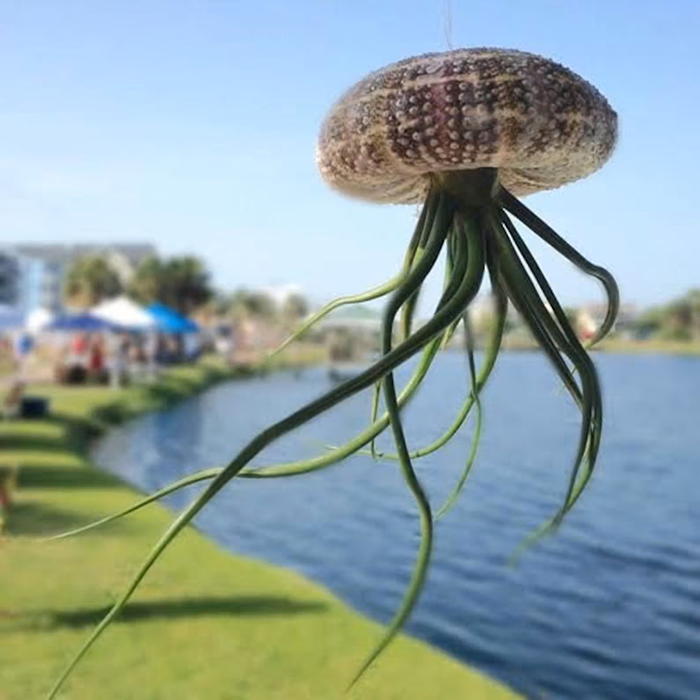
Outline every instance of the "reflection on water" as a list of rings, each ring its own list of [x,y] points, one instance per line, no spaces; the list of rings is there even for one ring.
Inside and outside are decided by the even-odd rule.
[[[588,492],[557,535],[528,552],[516,568],[507,560],[522,539],[556,509],[565,487],[578,433],[577,415],[539,354],[504,354],[484,397],[485,427],[481,452],[460,504],[438,525],[434,560],[427,587],[408,630],[506,682],[532,698],[630,700],[696,700],[700,683],[700,530],[699,467],[700,360],[655,356],[598,356],[606,398],[606,427],[598,470]],[[359,456],[321,473],[292,479],[231,483],[197,520],[198,526],[231,549],[291,567],[321,581],[362,612],[386,622],[398,604],[412,568],[418,540],[415,509],[395,465]],[[145,417],[109,435],[97,448],[99,462],[148,492],[193,470],[225,462],[258,430],[329,387],[325,373],[315,369],[298,378],[288,374],[224,385],[166,412]],[[415,447],[429,442],[449,423],[468,387],[462,357],[450,354],[437,364],[423,392],[407,411],[408,433]],[[317,453],[326,443],[338,443],[364,427],[369,416],[369,395],[358,397],[270,448],[257,462],[267,464]],[[466,434],[441,452],[419,462],[419,473],[435,503],[441,502],[461,469],[469,447]],[[181,508],[193,492],[172,497],[170,505]]]

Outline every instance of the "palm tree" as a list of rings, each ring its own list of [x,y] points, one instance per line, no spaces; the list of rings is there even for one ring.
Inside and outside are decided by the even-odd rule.
[[[201,260],[193,256],[184,256],[168,259],[163,266],[160,298],[162,302],[187,315],[210,300],[213,296],[213,292],[210,282],[209,273]]]
[[[163,260],[157,257],[150,257],[143,261],[136,271],[129,288],[130,294],[143,303],[161,302],[187,315],[210,300],[214,296],[210,283],[209,274],[203,262],[194,256],[182,256]]]
[[[161,289],[163,282],[163,264],[159,257],[155,256],[150,256],[142,261],[136,270],[129,284],[129,294],[137,300],[145,304],[149,304],[161,300]]]
[[[309,305],[307,299],[301,294],[295,293],[288,295],[283,304],[282,313],[285,318],[291,321],[297,321],[305,317],[309,312]]]
[[[86,256],[75,261],[67,273],[64,289],[64,299],[70,305],[90,307],[95,305],[106,299],[116,296],[122,292],[122,285],[117,274],[109,265],[105,258],[98,256]]]

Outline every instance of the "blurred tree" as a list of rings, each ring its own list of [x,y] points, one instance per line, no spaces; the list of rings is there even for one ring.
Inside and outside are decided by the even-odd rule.
[[[659,333],[664,321],[664,310],[661,308],[652,308],[645,311],[633,324],[633,330],[637,333],[638,337],[647,338],[655,335]]]
[[[64,300],[70,305],[88,308],[97,304],[106,299],[116,296],[122,292],[122,286],[117,274],[109,265],[105,258],[98,256],[87,256],[77,259],[68,270],[63,291]]]
[[[262,292],[251,291],[243,289],[239,289],[231,295],[228,308],[229,313],[235,317],[239,318],[243,317],[270,320],[274,319],[277,314],[277,307],[274,300],[268,295]]]
[[[661,330],[661,335],[665,338],[677,340],[691,340],[692,306],[687,296],[685,296],[672,302],[665,308]]]
[[[289,294],[285,300],[282,307],[282,313],[285,319],[296,321],[305,317],[309,312],[309,304],[307,299],[299,293]]]
[[[163,273],[163,262],[156,256],[150,256],[142,261],[136,270],[129,284],[128,290],[130,295],[135,299],[145,304],[149,304],[161,300],[161,292]]]
[[[683,296],[661,307],[651,308],[641,316],[636,325],[638,330],[647,336],[654,335],[664,339],[681,340],[700,340],[700,289],[692,289]]]
[[[151,257],[144,260],[138,268],[129,286],[129,292],[136,299],[146,304],[158,301],[188,315],[212,299],[214,293],[210,283],[209,274],[203,262],[194,256],[182,256],[163,260],[157,257]]]
[[[213,296],[209,273],[202,261],[194,256],[172,257],[164,263],[161,278],[160,300],[164,303],[187,315],[210,300]]]
[[[693,340],[700,340],[700,289],[693,289],[688,292],[687,297],[690,308],[690,335]]]
[[[213,297],[209,300],[205,306],[206,312],[214,316],[218,316],[220,317],[228,315],[231,302],[231,296],[218,290],[215,289]]]
[[[564,313],[567,319],[574,328],[578,322],[579,314],[579,308],[575,307],[568,306],[563,308]]]

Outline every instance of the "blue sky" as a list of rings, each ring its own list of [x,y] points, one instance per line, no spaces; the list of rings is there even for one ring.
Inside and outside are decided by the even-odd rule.
[[[346,1],[180,1],[103,3],[6,0],[0,10],[0,227],[3,241],[151,240],[166,254],[194,252],[205,258],[221,288],[298,283],[317,300],[364,289],[388,278],[398,268],[416,213],[413,207],[376,206],[346,199],[327,189],[316,172],[313,155],[318,127],[327,109],[344,89],[373,69],[410,55],[446,49],[446,2]],[[614,271],[625,299],[646,304],[665,300],[700,284],[700,229],[695,215],[700,157],[700,4],[694,0],[637,1],[559,0],[498,1],[452,0],[451,46],[501,46],[533,51],[562,62],[595,84],[619,113],[621,132],[618,150],[609,164],[594,176],[563,189],[530,197],[527,201],[583,253]],[[533,245],[565,303],[598,299],[597,287],[539,245]]]

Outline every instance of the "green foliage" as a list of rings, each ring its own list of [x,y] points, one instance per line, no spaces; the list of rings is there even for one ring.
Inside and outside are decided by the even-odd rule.
[[[211,300],[214,294],[211,284],[209,273],[204,263],[196,256],[181,256],[167,259],[151,257],[143,261],[136,271],[129,287],[130,294],[143,303],[161,302],[187,315]]]
[[[251,290],[244,288],[240,288],[227,295],[220,295],[216,300],[215,306],[217,313],[237,319],[255,319],[270,322],[295,323],[309,314],[309,302],[301,293],[290,294],[280,306],[273,297],[263,291]]]
[[[678,340],[683,341],[700,340],[700,289],[692,289],[684,295],[663,306],[653,308],[647,311],[636,324],[637,331],[646,336],[651,336],[663,340]]]
[[[652,308],[643,313],[633,326],[637,332],[637,333],[645,337],[656,335],[661,329],[664,319],[664,314],[663,309],[657,308]]]
[[[578,315],[578,309],[575,307],[564,307],[563,312],[571,326],[575,328],[577,323]]]
[[[142,261],[136,270],[129,284],[129,294],[137,300],[145,304],[149,304],[157,301],[161,301],[161,289],[164,271],[164,265],[160,258],[156,256],[150,256]]]
[[[282,313],[285,319],[296,320],[304,318],[309,312],[309,305],[307,300],[303,295],[296,293],[289,295],[285,300],[282,306]]]
[[[70,304],[85,307],[91,307],[106,299],[116,296],[122,291],[122,286],[118,275],[109,265],[108,261],[103,257],[99,256],[88,256],[77,259],[68,271],[63,291],[66,302]]]
[[[278,310],[275,301],[268,295],[262,292],[243,289],[236,290],[229,298],[227,305],[227,313],[235,318],[254,318],[268,320],[272,320],[277,316]]]
[[[184,256],[182,257],[174,257],[166,261],[164,265],[161,295],[161,301],[187,315],[211,299],[213,295],[208,271],[201,260],[193,256]]]

